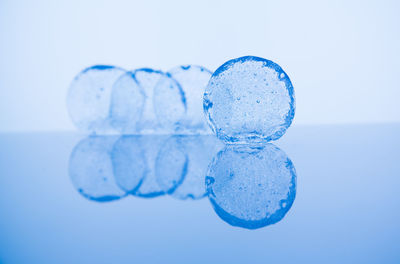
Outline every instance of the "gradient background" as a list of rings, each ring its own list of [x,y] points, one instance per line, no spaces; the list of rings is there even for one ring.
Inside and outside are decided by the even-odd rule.
[[[400,91],[397,79],[400,74],[400,1],[231,1],[153,1],[77,1],[22,1],[0,1],[0,263],[159,263],[400,263],[400,192],[400,111],[398,105]],[[141,199],[132,195],[111,203],[97,203],[83,197],[71,182],[69,159],[74,148],[83,137],[77,133],[68,115],[65,102],[68,87],[75,75],[83,69],[94,64],[111,64],[130,69],[149,67],[165,70],[180,64],[198,64],[214,70],[227,60],[246,55],[255,55],[276,61],[290,76],[296,92],[297,108],[294,124],[276,144],[290,157],[297,171],[296,200],[285,218],[277,224],[253,231],[232,227],[217,216],[207,198],[194,201],[177,200],[168,195],[152,199]]]
[[[20,1],[0,1],[0,131],[42,131],[75,130],[69,119],[65,104],[66,93],[70,82],[79,71],[94,64],[113,64],[129,69],[141,67],[152,67],[165,70],[180,64],[200,64],[213,71],[227,60],[246,55],[255,55],[275,61],[289,74],[296,92],[297,108],[294,124],[327,124],[400,122],[400,112],[398,105],[400,91],[397,79],[400,73],[400,5],[398,1],[213,1],[153,1]]]

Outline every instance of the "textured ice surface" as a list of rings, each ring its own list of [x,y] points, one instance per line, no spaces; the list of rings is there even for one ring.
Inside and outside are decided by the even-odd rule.
[[[89,137],[79,142],[74,149],[71,154],[69,162],[69,173],[72,184],[83,196],[89,199],[103,202],[118,199],[125,196],[126,192],[120,189],[118,185],[116,184],[113,173],[113,168],[111,160],[110,153],[117,138],[113,136],[97,136],[95,137]]]
[[[186,66],[179,66],[172,69],[169,72],[174,79],[178,81],[185,95],[187,108],[186,114],[181,122],[183,133],[192,134],[211,134],[212,132],[207,123],[203,108],[203,95],[212,73],[207,69],[203,67],[194,65],[188,65]],[[159,104],[155,104],[156,109]]]
[[[217,69],[212,76],[204,94],[203,106],[211,127],[215,132],[218,138],[222,139],[230,143],[269,141],[279,139],[291,124],[295,111],[295,104],[294,91],[290,79],[280,66],[273,62],[265,59],[251,56],[247,56],[228,61]]]
[[[255,229],[279,222],[285,215],[291,207],[295,198],[296,188],[296,174],[295,169],[291,161],[282,150],[271,144],[266,144],[268,145],[257,147],[245,145],[238,146],[232,145],[227,147],[219,153],[209,168],[206,179],[206,185],[210,201],[216,212],[223,220],[232,225],[250,229]]]
[[[141,138],[138,136],[122,136],[116,141],[114,145],[111,153],[111,157],[113,169],[115,180],[119,187],[123,190],[131,194],[135,194],[135,193],[140,187],[146,176],[148,172],[148,166],[145,155],[144,151],[141,144]]]
[[[111,125],[117,130],[123,134],[137,134],[140,130],[138,124],[141,119],[146,96],[142,88],[138,83],[133,72],[125,72],[113,85],[111,98],[110,113]]]
[[[174,136],[168,139],[160,150],[156,162],[156,178],[158,183],[163,190],[170,195],[175,198],[183,200],[188,199],[202,199],[206,194],[206,190],[204,186],[204,181],[208,166],[215,154],[222,148],[222,144],[218,139],[213,136]]]
[[[165,73],[159,80],[155,87],[154,92],[153,105],[154,103],[154,110],[157,117],[160,125],[162,129],[165,133],[173,133],[178,132],[184,130],[181,121],[186,116],[187,107],[185,95],[179,83],[168,73]]]
[[[171,133],[178,129],[180,124],[179,122],[184,115],[186,110],[186,106],[182,91],[177,81],[170,77],[170,75],[156,70],[146,68],[137,70],[134,73],[136,79],[138,83],[145,95],[144,109],[139,122],[137,125],[142,134],[156,134]],[[157,108],[153,107],[157,103]]]
[[[125,73],[125,70],[114,66],[96,65],[84,70],[75,77],[70,86],[67,97],[67,106],[71,119],[78,129],[88,132],[99,134],[106,134],[115,132],[110,123],[109,115],[112,87],[114,83],[121,75]]]

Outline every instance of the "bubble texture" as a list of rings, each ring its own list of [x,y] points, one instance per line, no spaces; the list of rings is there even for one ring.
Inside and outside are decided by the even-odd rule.
[[[210,80],[204,94],[203,107],[211,127],[218,137],[228,143],[265,142],[278,139],[283,135],[291,124],[295,111],[295,100],[293,87],[289,78],[279,65],[271,61],[262,58],[250,56],[246,56],[228,61],[215,71]]]
[[[203,109],[203,95],[206,87],[212,74],[209,70],[201,66],[193,65],[189,65],[185,66],[178,66],[168,71],[173,78],[178,81],[184,93],[186,99],[187,109],[186,114],[181,122],[183,130],[185,134],[211,134],[212,132],[207,123]],[[155,107],[157,107],[156,103]]]
[[[265,146],[235,145],[228,146],[218,154],[216,158],[210,166],[206,179],[206,185],[210,201],[215,211],[223,220],[232,225],[250,229],[260,228],[280,221],[290,209],[295,198],[296,188],[296,174],[295,169],[291,161],[284,152],[272,144],[266,144]]]
[[[91,133],[100,134],[111,134],[116,132],[113,128],[110,121],[109,113],[112,89],[112,87],[115,82],[121,75],[125,73],[125,70],[117,67],[104,65],[95,65],[84,70],[75,77],[70,86],[67,96],[67,108],[72,121],[78,129]]]

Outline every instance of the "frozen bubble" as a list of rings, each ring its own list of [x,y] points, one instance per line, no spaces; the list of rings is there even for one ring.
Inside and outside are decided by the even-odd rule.
[[[125,191],[121,190],[115,181],[113,173],[113,168],[110,156],[110,153],[117,138],[113,136],[96,136],[94,137],[89,137],[79,142],[72,152],[69,161],[69,173],[72,184],[83,196],[91,200],[99,201],[101,202],[115,200],[127,195]]]
[[[123,190],[128,193],[134,194],[140,187],[148,172],[146,160],[144,151],[140,142],[141,137],[137,136],[121,136],[115,143],[111,153],[111,157],[112,161],[115,180],[119,187]]]
[[[99,134],[104,134],[115,133],[115,132],[110,123],[109,115],[112,87],[114,83],[121,75],[125,73],[125,70],[114,66],[96,65],[86,69],[77,75],[70,85],[67,97],[67,106],[71,119],[78,129],[88,132]]]
[[[168,73],[161,76],[161,77],[155,87],[154,92],[153,105],[154,103],[154,110],[157,117],[160,125],[164,133],[180,133],[183,129],[182,121],[186,114],[187,109],[186,100],[184,93],[179,83]]]
[[[203,95],[212,73],[207,69],[203,67],[194,65],[188,65],[186,66],[179,66],[172,69],[169,72],[174,79],[178,81],[185,95],[187,110],[186,114],[181,122],[183,132],[187,134],[211,134],[212,132],[207,123],[203,108]],[[156,109],[159,104],[155,104]]]
[[[295,111],[295,100],[293,87],[289,78],[279,65],[271,61],[261,58],[251,56],[247,56],[231,60],[219,67],[213,74],[205,91],[203,105],[206,114],[211,127],[215,132],[218,138],[230,143],[258,142],[275,140],[281,137],[291,124]]]
[[[289,210],[294,202],[296,190],[296,174],[295,169],[291,161],[282,150],[271,144],[257,147],[245,145],[238,146],[232,145],[227,147],[219,153],[209,168],[206,179],[206,185],[210,201],[215,211],[223,220],[232,225],[250,229],[254,229],[259,228],[279,222]]]
[[[112,88],[111,102],[110,109],[110,113],[111,125],[117,130],[123,134],[137,134],[139,131],[138,123],[142,117],[142,113],[144,105],[145,98],[145,94],[141,87],[136,80],[134,73],[130,72],[126,72],[115,82]]]
[[[222,148],[222,144],[218,139],[213,136],[204,136],[174,136],[168,139],[160,150],[156,162],[156,178],[158,183],[163,190],[170,195],[175,198],[183,200],[188,199],[201,199],[207,194],[204,185],[204,180],[208,166],[215,154]]]

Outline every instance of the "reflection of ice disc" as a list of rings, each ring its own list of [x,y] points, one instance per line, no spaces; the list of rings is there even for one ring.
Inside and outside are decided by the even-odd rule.
[[[190,134],[211,134],[211,130],[208,125],[203,110],[203,95],[212,73],[207,69],[203,67],[194,65],[188,65],[186,66],[179,66],[172,69],[169,72],[174,79],[179,83],[185,95],[187,108],[186,114],[181,122],[183,131]],[[157,104],[155,106],[157,109]]]
[[[295,198],[296,188],[296,174],[295,169],[291,161],[282,150],[271,144],[267,144],[261,148],[246,146],[229,146],[219,153],[209,168],[206,179],[206,185],[210,200],[216,212],[223,220],[232,225],[252,229],[263,227],[280,221],[290,209]]]
[[[112,161],[115,180],[119,187],[123,190],[130,193],[135,193],[140,186],[146,176],[147,170],[147,165],[143,150],[141,145],[139,136],[122,136],[115,143],[111,153],[111,157]]]
[[[207,170],[208,165],[211,161],[213,157],[221,147],[222,143],[214,136],[207,136],[174,136],[168,139],[160,150],[156,162],[156,178],[159,185],[164,191],[175,198],[183,200],[188,199],[201,199],[207,194],[204,185],[204,180]]]
[[[67,97],[67,107],[71,118],[76,127],[82,130],[99,134],[110,133],[115,132],[111,126],[109,116],[112,87],[114,83],[121,75],[125,73],[123,69],[112,66],[97,65],[84,70],[75,77],[70,86]]]
[[[113,173],[113,169],[110,156],[110,152],[117,137],[104,136],[102,137],[89,137],[79,142],[71,154],[69,162],[69,173],[71,181],[75,188],[86,198],[97,201],[109,201],[118,199],[125,195],[125,192],[119,188],[115,181]]]
[[[155,169],[156,158],[160,148],[162,144],[166,140],[166,136],[155,135],[139,136],[138,138],[138,142],[134,145],[139,144],[143,151],[145,163],[145,175],[139,186],[133,194],[134,195],[140,197],[147,198],[151,198],[166,194],[165,193],[164,190],[161,189],[156,180]]]
[[[145,99],[145,95],[135,78],[135,75],[131,72],[127,72],[120,77],[114,84],[112,88],[112,92],[110,110],[110,117],[112,126],[123,134],[136,134],[141,129],[138,127],[138,123],[141,118]]]

